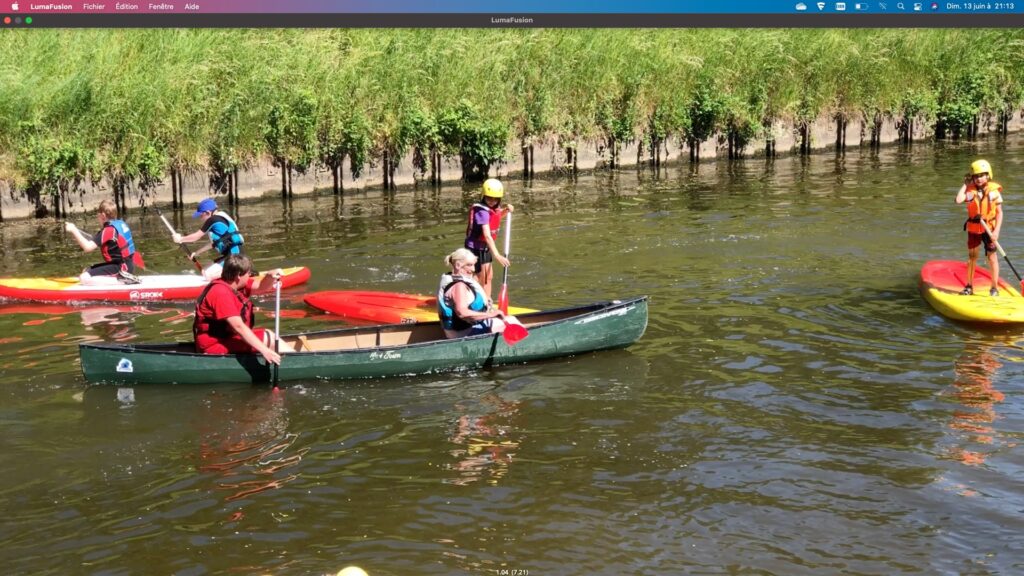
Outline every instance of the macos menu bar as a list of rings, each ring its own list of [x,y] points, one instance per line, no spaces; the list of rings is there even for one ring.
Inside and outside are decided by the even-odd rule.
[[[1016,27],[1024,26],[1024,0],[1017,2],[850,2],[846,1],[814,2],[787,0],[741,0],[709,2],[705,0],[467,0],[215,0],[143,2],[134,1],[44,2],[32,0],[0,0],[0,13],[5,27],[464,27],[969,27],[973,26]]]

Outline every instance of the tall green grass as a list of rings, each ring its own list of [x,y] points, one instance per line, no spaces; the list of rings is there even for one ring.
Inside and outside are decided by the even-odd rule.
[[[460,158],[466,179],[482,178],[495,163],[504,161],[509,141],[525,147],[553,136],[570,152],[584,141],[598,141],[614,163],[623,143],[641,141],[652,154],[671,138],[690,145],[695,154],[700,142],[720,133],[738,150],[769,135],[767,127],[782,121],[799,129],[820,118],[865,119],[870,125],[891,117],[908,131],[912,124],[932,126],[938,137],[970,136],[982,122],[1003,125],[1024,101],[1024,30],[354,30],[14,30],[0,36],[0,177],[16,182],[19,189],[46,198],[73,195],[84,182],[106,179],[116,190],[130,188],[145,193],[172,172],[207,170],[214,186],[264,156],[291,172],[324,164],[339,178],[346,165],[355,173],[368,163],[384,166],[387,179],[401,157],[412,151],[421,174],[434,174],[442,157]]]

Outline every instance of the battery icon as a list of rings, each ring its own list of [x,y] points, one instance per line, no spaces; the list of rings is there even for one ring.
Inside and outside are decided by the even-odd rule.
[[[855,10],[859,11],[863,11],[868,9],[868,4],[866,3],[855,3],[854,6]]]

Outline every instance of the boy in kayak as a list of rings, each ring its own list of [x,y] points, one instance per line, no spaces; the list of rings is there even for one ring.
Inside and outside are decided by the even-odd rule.
[[[220,278],[213,280],[202,292],[196,302],[193,331],[197,352],[211,354],[259,353],[269,362],[280,365],[280,356],[273,347],[276,337],[273,331],[261,328],[254,328],[254,312],[250,296],[253,290],[269,288],[282,274],[282,270],[278,269],[266,274],[259,285],[254,287],[251,259],[243,255],[234,254],[225,257]],[[279,346],[280,351],[293,352],[292,348],[282,342]]]
[[[84,252],[89,253],[99,248],[105,261],[86,268],[80,275],[80,281],[84,284],[91,284],[93,277],[114,276],[123,283],[136,284],[141,281],[134,275],[136,267],[145,268],[141,256],[136,250],[131,232],[126,223],[118,218],[117,208],[114,202],[108,199],[103,199],[96,210],[101,226],[100,230],[90,239],[73,222],[67,222],[65,226],[67,232],[71,233]]]
[[[992,279],[992,285],[989,291],[990,296],[998,296],[999,267],[996,244],[999,237],[1003,220],[1001,186],[990,179],[993,175],[990,163],[982,158],[971,164],[971,172],[965,176],[963,184],[958,191],[955,200],[956,204],[967,203],[968,217],[963,227],[967,232],[968,259],[966,284],[961,294],[966,295],[973,294],[973,282],[980,246],[984,244]]]
[[[192,258],[212,248],[219,253],[213,264],[204,270],[204,277],[210,280],[220,277],[224,259],[228,256],[234,254],[241,254],[244,239],[236,223],[226,212],[218,210],[216,202],[211,198],[206,198],[199,203],[192,218],[201,218],[202,224],[200,230],[184,236],[174,232],[173,241],[178,244],[193,242],[202,238],[204,234],[209,236],[210,243],[191,253]]]
[[[505,267],[509,266],[509,260],[498,251],[495,242],[501,221],[505,214],[513,212],[513,205],[501,206],[503,195],[503,185],[499,180],[491,178],[485,181],[483,185],[481,201],[471,206],[466,233],[465,247],[477,257],[475,272],[476,280],[482,287],[488,302],[492,302],[491,287],[493,272],[491,263],[494,258]]]

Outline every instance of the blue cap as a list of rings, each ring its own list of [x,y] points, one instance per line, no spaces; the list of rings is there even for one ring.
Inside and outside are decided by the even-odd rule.
[[[208,198],[203,200],[198,204],[196,212],[193,214],[193,218],[197,218],[201,216],[202,213],[207,211],[212,212],[217,208],[216,202],[212,198]]]

